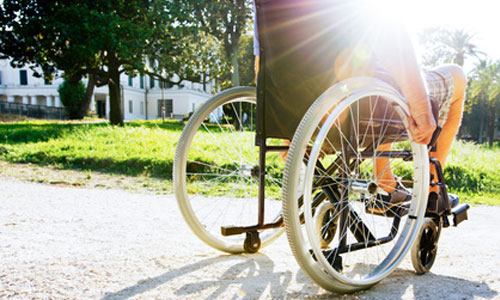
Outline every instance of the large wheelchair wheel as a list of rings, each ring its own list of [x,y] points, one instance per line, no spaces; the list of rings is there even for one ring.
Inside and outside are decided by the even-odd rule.
[[[259,244],[257,248],[265,246],[271,242],[283,232],[283,228],[265,230],[258,234],[254,231],[247,234],[243,233],[224,237],[221,231],[223,226],[251,226],[258,223],[258,203],[257,198],[259,182],[258,177],[259,148],[255,144],[256,90],[250,87],[237,87],[225,91],[208,100],[193,114],[182,133],[176,151],[173,174],[175,193],[179,207],[185,220],[193,232],[203,241],[212,247],[229,253],[252,252],[258,251],[254,245]],[[281,216],[281,179],[284,163],[276,152],[267,156],[265,213],[267,222],[272,222]],[[244,241],[249,235],[251,242]]]
[[[370,287],[388,275],[396,268],[410,248],[422,223],[425,212],[429,179],[428,153],[426,147],[412,142],[408,129],[407,117],[409,110],[407,103],[392,87],[379,80],[368,78],[352,78],[334,85],[315,101],[301,121],[291,144],[283,181],[283,210],[286,232],[292,251],[303,271],[314,281],[327,290],[344,293],[352,292]],[[391,170],[399,178],[397,183],[411,195],[411,200],[391,207],[383,203],[381,195],[386,194],[380,169],[375,168],[376,162]],[[392,144],[392,148],[382,147]]]

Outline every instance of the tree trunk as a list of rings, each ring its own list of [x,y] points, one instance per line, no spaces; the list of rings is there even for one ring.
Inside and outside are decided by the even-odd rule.
[[[80,108],[79,115],[80,115],[82,119],[88,114],[90,103],[91,103],[94,90],[96,83],[96,76],[92,74],[88,76],[90,77],[89,78],[86,90],[85,99]]]
[[[465,52],[462,50],[456,54],[456,55],[454,59],[454,63],[462,67],[463,67],[465,59]]]
[[[494,101],[489,107],[488,126],[488,143],[491,148],[493,146],[495,129],[496,108],[496,104]]]
[[[239,71],[238,53],[239,47],[239,42],[235,42],[234,44],[233,42],[233,48],[231,56],[231,62],[232,70],[231,81],[233,86],[240,86]]]
[[[481,117],[480,120],[479,132],[478,137],[478,143],[481,144],[483,143],[483,136],[484,128],[485,118],[483,117]],[[479,100],[479,103],[481,115],[483,114],[484,110],[484,105],[482,100]]]
[[[123,122],[122,105],[120,89],[120,80],[119,65],[118,61],[114,55],[110,53],[109,56],[109,60],[108,71],[110,76],[110,80],[108,84],[110,100],[110,123],[113,125],[118,125],[123,126],[124,124]]]

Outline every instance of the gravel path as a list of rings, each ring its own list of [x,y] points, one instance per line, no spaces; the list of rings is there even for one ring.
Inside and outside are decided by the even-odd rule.
[[[500,236],[498,229],[500,207],[475,207],[470,210],[469,220],[458,227],[443,230],[437,262],[429,275],[415,276],[408,258],[391,276],[369,290],[352,295],[332,295],[319,288],[300,271],[289,249],[284,236],[258,254],[230,256],[214,250],[198,241],[183,222],[173,197],[131,193],[119,190],[65,188],[0,178],[0,299],[500,299]]]

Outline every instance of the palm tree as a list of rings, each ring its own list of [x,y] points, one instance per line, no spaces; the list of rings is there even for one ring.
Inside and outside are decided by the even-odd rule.
[[[478,50],[475,44],[472,43],[474,35],[463,29],[456,29],[452,30],[436,27],[431,27],[423,30],[418,36],[419,41],[423,49],[425,49],[423,55],[423,64],[429,66],[433,66],[444,63],[454,63],[463,67],[466,57],[472,57],[479,58],[485,54]]]
[[[483,141],[483,133],[485,125],[485,120],[492,118],[487,116],[493,112],[487,109],[489,96],[488,93],[491,83],[491,79],[486,77],[484,69],[491,64],[486,59],[485,53],[479,51],[473,41],[474,35],[463,29],[448,29],[436,27],[432,27],[423,30],[419,35],[419,41],[423,50],[422,57],[422,63],[427,66],[434,66],[445,63],[454,63],[463,67],[465,62],[469,58],[476,58],[479,62],[471,74],[469,81],[469,88],[473,82],[475,91],[473,96],[470,88],[467,91],[468,109],[469,114],[464,116],[463,124],[460,130],[460,136],[464,136],[464,133],[472,134],[477,131],[477,125],[479,125],[479,133],[476,140],[481,144]],[[488,123],[491,132],[492,125]]]
[[[492,147],[495,135],[496,115],[497,105],[500,101],[500,61],[493,63],[486,60],[481,60],[474,71],[471,77],[470,90],[470,98],[471,104],[478,104],[481,106],[487,106],[488,112],[488,143]],[[479,142],[482,142],[482,133],[484,125],[484,118],[481,118],[480,134],[480,138]]]
[[[465,60],[466,56],[478,58],[479,55],[484,55],[484,52],[478,51],[476,45],[471,42],[474,36],[463,29],[455,29],[457,30],[450,31],[443,41],[444,44],[449,47],[452,51],[452,62],[459,65],[463,67]]]

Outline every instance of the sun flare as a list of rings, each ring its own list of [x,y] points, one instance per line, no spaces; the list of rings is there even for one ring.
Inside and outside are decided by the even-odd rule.
[[[408,0],[364,0],[364,3],[370,12],[376,14],[380,17],[385,19],[389,19],[396,20],[399,22],[405,23],[410,17],[413,11],[414,13],[415,4]]]

